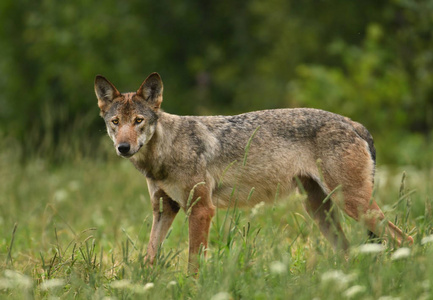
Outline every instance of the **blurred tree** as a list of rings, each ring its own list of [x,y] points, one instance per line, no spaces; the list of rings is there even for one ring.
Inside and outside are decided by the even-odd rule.
[[[77,152],[91,153],[105,132],[93,94],[93,78],[98,73],[107,77],[122,91],[134,91],[150,72],[159,71],[166,85],[164,110],[180,114],[236,113],[265,108],[304,106],[320,107],[350,116],[366,124],[375,133],[391,132],[392,136],[405,136],[417,132],[428,138],[433,126],[432,79],[432,1],[398,0],[353,2],[343,0],[311,1],[274,0],[228,1],[167,0],[155,1],[141,0],[92,2],[81,0],[68,3],[55,1],[3,0],[0,6],[0,134],[16,139],[24,146],[24,157],[34,151],[41,155],[61,158]],[[391,154],[388,160],[395,161]]]
[[[370,23],[367,27],[367,34],[362,44],[358,45],[349,44],[341,39],[335,39],[326,47],[327,54],[338,58],[333,66],[302,64],[297,68],[297,78],[291,81],[287,95],[289,102],[297,106],[305,106],[316,107],[334,111],[347,115],[365,124],[380,142],[379,146],[383,161],[390,162],[423,164],[431,159],[425,149],[431,146],[433,123],[433,56],[431,50],[433,46],[433,33],[427,29],[433,27],[433,1],[407,1],[392,1],[383,11],[383,23]],[[389,145],[394,145],[391,150]]]

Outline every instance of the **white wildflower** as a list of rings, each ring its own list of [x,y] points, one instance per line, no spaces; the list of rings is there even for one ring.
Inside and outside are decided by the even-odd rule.
[[[143,288],[145,291],[152,289],[154,287],[154,283],[148,282],[150,283],[146,283]]]
[[[29,289],[33,287],[33,282],[30,277],[27,276],[15,271],[11,270],[5,270],[4,273],[5,278],[1,281],[1,285],[5,287],[6,288],[13,288],[17,287],[25,289]]]
[[[391,260],[397,260],[409,257],[412,250],[406,247],[403,247],[398,249],[391,255]]]
[[[177,284],[177,282],[175,281],[171,281],[166,285],[169,287],[176,286]]]
[[[348,298],[352,298],[360,293],[364,292],[366,288],[363,286],[358,285],[354,285],[346,290],[343,294],[344,297]]]
[[[57,288],[62,287],[65,285],[65,281],[61,279],[49,279],[40,284],[40,289],[44,291]]]
[[[431,235],[424,237],[421,241],[421,243],[422,245],[433,242],[433,235]]]
[[[422,286],[425,291],[426,289],[426,291],[430,289],[430,282],[427,278],[427,280],[422,281],[421,286]]]
[[[122,280],[113,281],[111,284],[111,287],[117,289],[123,289],[130,288],[132,286],[130,281],[126,279],[122,279]]]
[[[327,272],[326,272],[322,275],[321,279],[323,284],[331,284],[335,285],[338,289],[342,289],[346,287],[349,283],[357,279],[357,274],[354,273],[350,274],[346,274],[340,270],[332,270]]]
[[[66,200],[68,197],[68,193],[67,191],[63,189],[58,189],[60,190],[55,191],[54,196],[54,200],[58,202],[62,202]]]
[[[394,208],[390,205],[383,205],[381,209],[384,213],[390,212],[394,211]]]
[[[376,244],[370,243],[372,244],[365,244],[358,247],[357,250],[358,253],[369,254],[373,254],[382,252],[385,250],[385,246],[384,246],[380,244]]]
[[[136,293],[142,294],[146,293],[151,289],[154,287],[154,283],[146,283],[144,286],[140,284],[136,284],[131,286],[132,290]]]
[[[273,274],[281,275],[286,273],[287,272],[287,268],[285,264],[283,262],[277,261],[273,261],[275,262],[271,262],[270,267],[270,272]]]
[[[68,185],[70,190],[72,191],[76,191],[80,189],[80,183],[78,181],[74,180],[70,182],[69,183]]]
[[[211,297],[211,300],[229,300],[230,298],[230,294],[226,292],[220,292],[216,294]]]
[[[7,279],[1,278],[0,281],[0,290],[5,290],[13,288],[13,285],[11,281]]]
[[[251,210],[251,215],[252,217],[258,214],[259,211],[265,204],[263,201],[259,203],[254,206]]]
[[[330,270],[332,271],[328,271],[323,274],[322,273],[321,279],[326,282],[329,281],[339,280],[345,276],[344,272],[343,272],[340,270]]]
[[[92,215],[92,219],[93,223],[95,223],[98,227],[102,227],[105,226],[106,223],[102,213],[98,210],[96,211],[94,211]]]

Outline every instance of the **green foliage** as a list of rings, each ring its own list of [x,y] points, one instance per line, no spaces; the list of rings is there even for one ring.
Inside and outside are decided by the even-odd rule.
[[[296,106],[307,106],[336,111],[362,122],[372,131],[379,142],[379,151],[385,161],[393,161],[401,164],[414,163],[420,165],[424,164],[428,157],[414,155],[412,160],[404,156],[406,151],[421,152],[426,149],[426,145],[417,141],[420,136],[410,132],[415,128],[424,128],[424,133],[429,133],[431,120],[426,117],[433,109],[433,105],[429,104],[428,95],[418,93],[419,86],[413,86],[411,81],[413,76],[395,56],[394,54],[380,46],[384,39],[384,31],[378,24],[371,24],[368,28],[366,39],[362,45],[358,47],[349,46],[342,41],[336,41],[327,48],[328,52],[339,57],[342,63],[342,67],[329,67],[310,65],[302,65],[297,68],[299,79],[292,81],[287,97],[297,102]],[[433,91],[433,82],[423,84],[423,89]],[[393,152],[387,149],[392,143],[401,150]],[[419,103],[423,103],[424,115],[410,112],[420,112]]]
[[[35,154],[53,159],[72,158],[77,152],[89,155],[96,152],[103,130],[93,92],[93,78],[98,73],[107,76],[123,91],[134,91],[150,72],[157,71],[162,75],[166,87],[163,107],[167,111],[180,114],[236,113],[260,109],[280,107],[313,106],[348,115],[367,125],[375,137],[380,149],[379,157],[385,162],[420,163],[406,158],[406,153],[431,151],[430,140],[433,126],[432,83],[432,1],[399,0],[354,2],[337,0],[321,2],[313,1],[223,1],[204,3],[197,1],[105,1],[103,5],[86,1],[66,3],[52,1],[4,0],[0,5],[0,99],[0,133],[23,146],[22,158]],[[387,147],[391,142],[397,146]]]

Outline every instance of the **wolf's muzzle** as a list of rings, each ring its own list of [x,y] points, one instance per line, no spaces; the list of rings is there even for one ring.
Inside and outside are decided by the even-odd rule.
[[[120,154],[124,155],[128,154],[128,153],[130,150],[130,144],[128,143],[121,143],[117,146],[117,150],[118,150]]]

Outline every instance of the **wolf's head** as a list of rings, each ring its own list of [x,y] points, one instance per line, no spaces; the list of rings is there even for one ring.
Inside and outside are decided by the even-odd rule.
[[[95,79],[95,91],[98,101],[101,116],[105,121],[108,134],[113,141],[118,155],[124,157],[130,157],[139,151],[141,147],[147,144],[154,134],[158,118],[158,114],[162,100],[163,88],[161,77],[156,73],[151,73],[141,85],[136,93],[120,93],[111,82],[104,77],[99,75]]]

